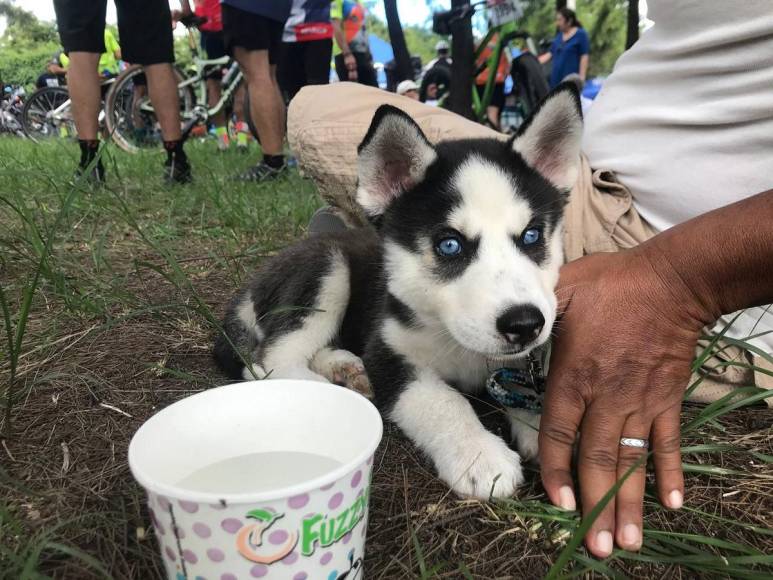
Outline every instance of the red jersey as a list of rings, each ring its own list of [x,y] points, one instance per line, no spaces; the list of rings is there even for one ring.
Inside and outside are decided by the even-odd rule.
[[[200,30],[207,32],[217,32],[222,31],[222,17],[220,0],[194,0],[195,6],[194,11],[197,16],[207,18],[207,22],[200,26]]]

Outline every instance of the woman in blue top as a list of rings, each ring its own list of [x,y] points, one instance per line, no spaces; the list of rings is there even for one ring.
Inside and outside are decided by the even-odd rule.
[[[589,39],[588,35],[577,18],[574,10],[563,8],[556,12],[556,25],[559,31],[552,43],[550,52],[540,55],[539,59],[543,64],[552,60],[552,67],[549,82],[551,88],[555,88],[567,75],[576,74],[585,82],[589,61]]]

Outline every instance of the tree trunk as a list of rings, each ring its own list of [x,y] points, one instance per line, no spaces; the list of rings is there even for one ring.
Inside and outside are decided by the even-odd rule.
[[[397,82],[409,79],[413,80],[414,75],[409,52],[408,51],[397,7],[397,0],[384,0],[384,4],[389,34],[395,61],[397,78]]]
[[[628,4],[627,19],[627,26],[626,49],[630,48],[638,39],[639,35],[639,4],[638,0],[629,0]]]
[[[470,119],[474,118],[472,107],[472,80],[474,69],[473,54],[474,50],[471,18],[464,18],[455,20],[451,25],[452,41],[451,91],[449,98],[449,109],[456,113]],[[452,0],[452,10],[467,4],[469,0]]]

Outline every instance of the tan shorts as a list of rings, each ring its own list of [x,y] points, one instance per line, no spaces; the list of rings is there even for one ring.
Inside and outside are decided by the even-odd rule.
[[[328,203],[340,209],[345,220],[351,225],[364,224],[364,216],[354,200],[356,185],[357,147],[365,135],[375,111],[382,103],[400,107],[414,118],[431,142],[449,139],[477,137],[508,138],[499,133],[440,108],[428,106],[409,98],[358,84],[345,82],[319,86],[309,86],[302,89],[290,104],[288,115],[288,139],[303,172],[315,180],[322,196]],[[584,156],[578,180],[572,191],[566,213],[564,246],[567,262],[592,253],[617,251],[638,245],[658,233],[636,212],[630,191],[616,180],[611,171],[592,170]],[[728,362],[750,363],[761,369],[773,372],[773,364],[738,347],[722,344],[718,354],[710,358],[698,372],[704,379],[689,399],[693,401],[711,402],[731,393],[735,388],[753,385],[773,389],[773,376],[740,366],[727,366]],[[697,345],[697,351],[701,353],[706,343]],[[773,406],[773,399],[768,399],[768,404]]]

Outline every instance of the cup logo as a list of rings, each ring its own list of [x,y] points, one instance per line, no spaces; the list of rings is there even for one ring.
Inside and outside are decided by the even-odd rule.
[[[367,508],[369,496],[369,487],[366,487],[348,507],[336,513],[318,513],[308,515],[301,520],[301,530],[292,532],[280,531],[276,533],[287,534],[287,540],[275,552],[267,553],[263,540],[264,534],[280,519],[286,515],[271,512],[265,509],[254,509],[245,514],[249,521],[236,534],[236,546],[239,553],[252,562],[269,565],[288,557],[300,543],[300,555],[308,557],[313,555],[317,547],[328,547],[337,543],[353,531],[355,527],[363,521]],[[352,552],[350,556],[351,564],[355,564]]]
[[[263,547],[263,537],[265,533],[278,519],[282,518],[285,514],[274,514],[266,510],[254,509],[247,513],[246,517],[255,521],[246,523],[238,532],[236,539],[237,549],[241,555],[253,562],[269,565],[283,559],[291,553],[297,544],[299,536],[297,532],[290,533],[286,542],[277,551],[270,553],[262,553],[258,550]]]

